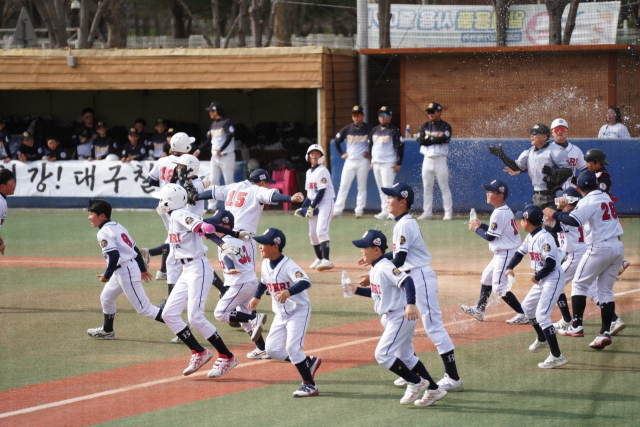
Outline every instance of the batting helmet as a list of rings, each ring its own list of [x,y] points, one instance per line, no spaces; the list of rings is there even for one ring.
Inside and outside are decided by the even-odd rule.
[[[170,143],[171,148],[174,152],[181,153],[189,153],[192,148],[192,143],[195,142],[195,138],[189,136],[183,132],[179,132],[174,134],[171,138]]]
[[[194,156],[190,154],[184,154],[179,157],[179,159],[173,163],[186,166],[187,170],[187,176],[197,175],[199,168],[199,159]]]
[[[592,149],[588,150],[583,159],[587,162],[595,162],[593,163],[599,162],[603,164],[604,165],[609,165],[609,164],[606,160],[606,153],[603,151],[599,149]]]
[[[158,191],[151,193],[152,197],[159,199],[159,203],[156,209],[159,214],[167,213],[183,207],[187,204],[187,192],[182,186],[175,184],[167,184]]]
[[[324,151],[321,145],[317,144],[313,144],[308,147],[305,158],[308,163],[310,161],[309,156],[309,154],[313,151],[319,151],[322,155],[318,160],[319,164],[323,163],[324,159]]]

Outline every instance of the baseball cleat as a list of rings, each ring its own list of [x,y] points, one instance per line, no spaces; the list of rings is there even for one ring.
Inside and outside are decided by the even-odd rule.
[[[484,312],[481,310],[476,307],[478,306],[473,306],[461,305],[461,307],[462,311],[472,316],[477,320],[479,321],[483,321],[484,319]]]
[[[249,353],[245,356],[249,359],[269,359],[271,358],[267,353],[265,350],[260,350],[259,348],[255,348],[252,352]]]
[[[148,248],[143,248],[139,249],[142,256],[145,267],[146,268],[148,269],[149,267],[150,260],[151,256]]]
[[[512,318],[507,320],[506,323],[508,324],[517,325],[528,324],[530,323],[528,318],[526,318],[524,314],[518,314]]]
[[[311,269],[316,269],[321,262],[321,259],[317,259],[308,267]]]
[[[156,274],[156,280],[167,280],[167,276],[166,272],[158,271]]]
[[[105,332],[103,326],[102,326],[98,328],[92,328],[87,330],[88,335],[93,338],[98,339],[111,340],[115,339],[115,332],[113,331],[109,332]]]
[[[214,356],[208,348],[203,351],[197,354],[195,350],[192,350],[192,354],[189,366],[183,371],[183,375],[187,376],[197,371],[207,362]]]
[[[617,335],[619,332],[626,328],[626,326],[622,319],[618,317],[618,319],[612,322],[611,325],[610,330],[609,332],[611,336]]]
[[[570,325],[566,327],[566,328],[558,330],[557,331],[558,334],[563,336],[576,337],[584,337],[584,333],[583,328],[584,327],[580,326],[575,327],[571,325]]]
[[[553,325],[556,330],[563,329],[570,325],[571,325],[571,321],[567,321],[563,319],[561,319],[561,320],[553,324]]]
[[[175,336],[171,341],[171,343],[178,344],[182,343],[182,340],[177,336]]]
[[[241,324],[238,322],[229,322],[229,326],[233,328],[237,328],[241,327]]]
[[[461,378],[457,380],[452,379],[449,375],[445,373],[443,378],[437,382],[439,389],[442,389],[447,392],[456,392],[463,391],[464,387]]]
[[[266,322],[267,318],[267,314],[258,313],[254,319],[250,321],[251,327],[252,325],[251,340],[254,342],[260,338],[262,334],[262,327]]]
[[[420,383],[407,383],[407,389],[403,397],[400,401],[400,404],[404,405],[412,403],[418,399],[420,394],[428,389],[429,383],[426,379],[421,379]]]
[[[408,383],[404,378],[400,377],[394,381],[394,386],[399,387],[406,387]]]
[[[438,389],[434,390],[427,389],[422,399],[419,399],[414,402],[414,405],[418,407],[426,407],[430,406],[437,401],[443,398],[447,395],[447,391],[440,387]]]
[[[417,218],[419,220],[430,220],[434,217],[430,214],[424,213]]]
[[[332,213],[332,217],[338,217],[342,216],[342,211],[338,212],[339,211],[335,211]]]
[[[363,213],[361,212],[355,212],[354,215],[355,218],[361,218],[363,217]]]
[[[623,261],[619,270],[618,275],[619,276],[624,273],[624,272],[630,265],[630,264],[627,260],[623,260]]]
[[[319,393],[319,389],[318,391],[317,385],[312,385],[311,383],[303,382],[302,383],[301,387],[297,390],[293,392],[293,398],[308,397],[317,396]]]
[[[448,220],[452,220],[452,214],[447,214],[449,215],[445,215],[443,218],[443,220],[448,221]]]
[[[551,354],[545,360],[545,361],[538,364],[538,367],[546,369],[552,369],[563,365],[567,363],[567,360],[562,354],[558,357],[556,357]]]
[[[310,370],[312,377],[315,377],[316,371],[320,368],[322,361],[323,360],[319,357],[311,357]]]
[[[214,364],[213,368],[208,372],[207,376],[210,378],[217,378],[221,377],[229,372],[233,368],[238,365],[238,360],[234,354],[231,358],[222,357],[220,354],[219,357]]]
[[[381,212],[375,215],[374,216],[375,219],[383,220],[388,219],[389,214],[384,212]]]
[[[317,271],[324,271],[329,270],[334,268],[334,264],[329,260],[328,259],[324,259],[316,266]]]
[[[594,340],[589,344],[590,347],[599,350],[601,350],[610,345],[611,345],[612,342],[610,334],[607,332],[603,333],[605,334],[598,334]]]
[[[538,338],[536,338],[536,340],[529,347],[529,351],[536,353],[541,351],[548,347],[548,343],[546,341],[542,342],[538,340]]]

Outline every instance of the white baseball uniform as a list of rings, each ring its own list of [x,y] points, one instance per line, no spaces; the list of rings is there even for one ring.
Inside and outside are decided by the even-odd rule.
[[[438,350],[440,355],[452,351],[454,346],[449,335],[445,329],[437,295],[438,289],[437,276],[430,266],[431,256],[423,239],[421,230],[415,219],[407,213],[398,218],[393,231],[393,252],[394,256],[399,252],[407,252],[405,262],[400,268],[413,279],[416,292],[416,304],[420,312],[425,331]]]
[[[573,279],[579,263],[587,248],[584,238],[582,227],[576,227],[560,223],[561,231],[557,232],[560,253],[565,255],[564,260],[562,264],[562,268],[565,274],[565,278],[567,283]],[[595,280],[589,287],[587,291],[587,296],[595,302],[597,298],[596,284]],[[577,294],[572,284],[572,296]]]
[[[366,204],[367,192],[367,178],[369,173],[371,162],[369,154],[368,139],[368,135],[371,129],[370,125],[364,123],[358,127],[353,124],[345,126],[336,136],[337,145],[344,140],[346,144],[348,158],[345,161],[342,172],[339,189],[334,210],[337,215],[341,214],[345,207],[347,196],[355,176],[357,180],[357,191],[356,206],[354,211],[356,215],[362,215]]]
[[[567,152],[561,149],[558,145],[549,143],[539,149],[532,147],[522,152],[516,161],[516,163],[521,170],[527,171],[530,177],[535,191],[548,191],[546,182],[543,181],[544,176],[542,169],[545,164],[552,166],[557,166],[561,168],[568,167]]]
[[[213,121],[208,132],[208,138],[211,140],[212,152],[210,164],[210,180],[213,185],[218,185],[220,182],[220,177],[223,176],[226,185],[234,183],[235,157],[235,138],[232,136],[229,144],[223,150],[222,147],[226,139],[228,134],[234,134],[234,127],[232,122],[229,118],[223,117],[222,119]],[[208,208],[215,209],[215,203],[210,200]],[[220,157],[216,156],[216,150],[221,150]]]
[[[164,157],[162,157],[156,161],[152,169],[149,173],[149,178],[159,181],[159,189],[170,182],[173,175],[173,172],[176,166],[176,162],[179,160],[179,156],[174,154]]]
[[[381,214],[388,214],[387,196],[382,192],[381,187],[393,187],[396,175],[394,168],[398,160],[397,144],[405,144],[398,128],[391,124],[385,126],[379,125],[373,128],[369,137],[371,149],[371,161],[373,168],[375,181],[378,188],[381,202]]]
[[[323,242],[330,240],[329,235],[330,224],[334,207],[334,203],[335,193],[329,170],[324,165],[318,165],[314,168],[310,168],[306,173],[306,179],[305,188],[307,192],[307,198],[313,202],[319,190],[325,189],[322,199],[315,208],[314,216],[309,219],[309,234],[312,245],[318,245]]]
[[[535,272],[539,271],[544,267],[546,259],[553,259],[556,263],[555,269],[541,279],[538,284],[534,284],[521,304],[525,316],[529,319],[535,318],[538,323],[543,330],[549,327],[553,326],[550,315],[557,302],[559,296],[563,291],[566,282],[563,270],[559,264],[561,261],[559,252],[552,235],[545,230],[541,228],[527,236],[517,252],[523,255],[529,254],[531,269]]]
[[[154,320],[161,310],[150,302],[141,283],[141,271],[135,259],[137,255],[134,249],[135,242],[123,226],[111,220],[107,221],[101,225],[97,235],[97,239],[104,256],[108,260],[107,252],[117,250],[119,254],[118,266],[109,280],[105,285],[100,296],[103,313],[108,314],[116,314],[116,298],[124,293],[139,314]]]
[[[565,151],[567,155],[568,166],[572,168],[573,176],[577,176],[582,170],[586,169],[586,163],[583,152],[578,147],[574,145],[568,142],[566,148],[559,144],[555,143],[560,149]],[[571,186],[571,176],[563,185],[563,190]]]
[[[617,123],[614,125],[610,125],[607,123],[601,127],[598,134],[598,138],[630,138],[629,132],[626,126],[621,123]]]
[[[494,240],[489,242],[489,249],[494,255],[492,259],[483,272],[481,278],[482,285],[488,286],[492,286],[492,291],[499,296],[506,294],[508,285],[506,276],[504,274],[508,262],[522,243],[520,237],[515,221],[513,211],[506,205],[494,209],[491,215],[488,226],[487,235],[494,236]]]
[[[6,198],[3,194],[0,193],[0,228],[1,228],[6,218],[6,216],[8,209]]]
[[[298,364],[306,359],[306,354],[302,350],[311,312],[310,300],[307,291],[305,290],[297,294],[290,296],[284,303],[280,303],[272,297],[272,310],[275,316],[266,340],[266,345],[265,349],[268,355],[277,360],[284,361],[288,356],[292,364]],[[273,269],[268,258],[263,260],[261,271],[261,281],[267,288],[271,294],[291,288],[296,283],[301,280],[310,281],[305,272],[294,261],[284,256]]]

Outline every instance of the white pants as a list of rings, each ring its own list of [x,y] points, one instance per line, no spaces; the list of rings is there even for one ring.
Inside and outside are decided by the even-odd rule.
[[[201,256],[183,265],[183,271],[168,299],[163,311],[163,320],[175,335],[188,325],[181,319],[181,314],[186,306],[188,311],[188,320],[192,327],[208,339],[216,332],[216,327],[205,318],[205,304],[212,285],[213,275],[213,269],[206,256]]]
[[[410,321],[404,318],[404,309],[398,309],[394,311],[381,316],[381,321],[384,331],[375,349],[375,357],[377,362],[386,369],[390,369],[396,359],[400,359],[409,369],[413,369],[420,359],[415,355],[413,342],[415,329],[417,321]]]
[[[448,176],[447,156],[443,156],[434,157],[424,157],[422,168],[422,177],[424,190],[423,209],[424,213],[432,216],[433,206],[433,195],[434,179],[437,179],[442,195],[445,218],[452,216],[452,195],[449,187]]]
[[[135,260],[130,260],[121,264],[121,267],[116,270],[110,279],[105,285],[100,297],[103,313],[108,314],[116,314],[116,300],[123,292],[135,309],[137,313],[142,315],[151,319],[155,319],[159,312],[159,308],[151,304],[147,296],[141,283],[141,272]]]
[[[214,311],[214,316],[218,321],[228,323],[230,313],[235,310],[245,313],[249,313],[248,306],[249,301],[253,298],[254,293],[258,285],[258,280],[231,286],[219,301]],[[241,323],[241,325],[246,332],[250,332],[252,329],[250,323]]]
[[[521,305],[525,316],[529,319],[535,319],[543,330],[553,325],[550,316],[557,302],[559,295],[563,292],[566,282],[564,272],[559,268],[552,272],[540,281],[537,285],[534,284],[529,292],[526,296]]]
[[[373,163],[373,167],[374,175],[377,187],[379,192],[381,203],[381,213],[389,214],[387,202],[388,197],[382,192],[381,187],[392,187],[394,184],[396,174],[394,170],[395,163]]]
[[[323,242],[330,240],[329,235],[330,224],[334,207],[333,199],[330,203],[322,203],[317,207],[318,211],[318,214],[309,219],[309,234],[312,245],[318,245]]]
[[[582,257],[576,271],[572,285],[572,295],[577,295],[586,296],[591,285],[595,280],[597,292],[596,301],[600,304],[614,302],[613,289],[623,258],[624,249],[621,241],[616,237],[596,244],[588,245],[588,249]]]
[[[492,286],[492,290],[497,296],[502,296],[506,293],[508,284],[507,279],[504,273],[509,260],[518,249],[514,249],[512,250],[498,250],[494,253],[494,257],[484,270],[482,274],[481,281],[482,285],[488,286]]]
[[[355,215],[362,215],[366,204],[367,192],[367,180],[370,167],[370,159],[362,158],[356,159],[346,159],[342,172],[339,189],[334,210],[337,215],[342,213],[345,207],[347,196],[355,176],[357,180],[357,198],[356,200]]]
[[[291,314],[276,313],[268,335],[266,339],[265,350],[270,357],[283,362],[288,356],[292,364],[300,363],[306,359],[306,355],[302,349],[304,345],[304,341],[310,317],[311,308],[308,304],[297,306]]]
[[[420,268],[415,268],[410,271],[409,276],[413,279],[416,292],[416,304],[420,312],[424,328],[427,335],[437,348],[440,355],[449,352],[455,348],[449,335],[444,326],[441,310],[439,306],[437,276],[430,266]]]
[[[210,161],[210,179],[212,185],[219,185],[221,176],[224,176],[225,186],[234,183],[235,157],[235,152],[231,152],[224,154],[218,159],[215,155],[215,151],[213,151],[211,160]],[[215,209],[217,202],[212,199],[208,201],[208,209]]]

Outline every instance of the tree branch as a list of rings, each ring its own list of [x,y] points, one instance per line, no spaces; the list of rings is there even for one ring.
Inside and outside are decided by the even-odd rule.
[[[186,4],[183,0],[177,0],[178,2],[183,8],[187,14],[190,18],[193,23],[196,19]],[[212,42],[208,36],[204,33],[202,35],[209,47],[214,47],[213,43]]]

